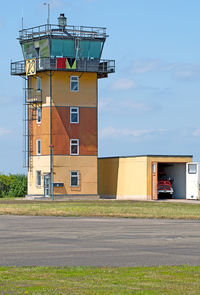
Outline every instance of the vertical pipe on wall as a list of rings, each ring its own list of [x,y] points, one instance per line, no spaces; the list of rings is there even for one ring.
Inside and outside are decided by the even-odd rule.
[[[52,200],[54,200],[53,189],[53,156],[52,139],[52,73],[50,70],[50,147],[49,145],[50,149],[50,166],[51,182],[51,190]]]
[[[96,127],[97,135],[96,133],[96,137],[97,143],[96,141],[97,147],[97,194],[99,194],[99,168],[98,155],[99,145],[98,147],[99,142],[98,137],[98,128],[99,130],[98,122],[99,124],[98,117],[98,107],[99,103],[98,99],[99,101],[98,92],[98,74],[96,77],[96,121],[97,119],[96,124],[97,124]]]

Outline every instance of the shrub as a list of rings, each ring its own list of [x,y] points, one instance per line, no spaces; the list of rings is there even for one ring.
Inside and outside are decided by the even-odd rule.
[[[27,193],[27,177],[25,175],[19,174],[15,174],[17,175],[10,175],[14,177],[13,181],[11,183],[10,189],[8,194],[9,194],[10,197],[25,197],[25,196]]]
[[[14,179],[13,175],[5,175],[1,174],[0,177],[0,195],[1,199],[3,197],[8,196],[10,190],[11,184],[12,183]]]
[[[27,177],[24,175],[19,174],[13,175],[15,174],[6,175],[0,174],[0,198],[7,197],[23,197],[26,195],[27,191]]]

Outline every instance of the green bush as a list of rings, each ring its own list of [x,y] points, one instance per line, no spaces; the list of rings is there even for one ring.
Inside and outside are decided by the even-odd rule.
[[[19,174],[15,174],[6,175],[0,174],[0,198],[7,197],[23,197],[26,195],[27,191],[27,178],[25,175]]]
[[[12,175],[5,175],[1,174],[0,177],[0,196],[1,198],[7,196],[8,196],[10,190],[11,184],[12,183],[14,179]]]
[[[15,177],[14,178],[11,184],[9,192],[9,196],[14,197],[25,197],[25,196],[27,193],[27,177],[24,175],[18,174],[13,176]]]

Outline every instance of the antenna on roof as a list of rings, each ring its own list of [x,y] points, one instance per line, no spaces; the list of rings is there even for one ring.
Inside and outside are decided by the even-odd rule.
[[[22,10],[22,17],[21,21],[22,31],[24,27],[24,22],[23,11],[23,7]]]
[[[50,22],[50,3],[45,2],[42,4],[47,5],[48,9],[48,14],[47,23],[49,26]]]

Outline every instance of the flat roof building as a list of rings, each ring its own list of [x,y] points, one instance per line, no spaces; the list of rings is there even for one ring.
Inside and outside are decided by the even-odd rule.
[[[99,158],[99,194],[106,198],[115,198],[121,200],[157,200],[164,197],[179,199],[198,199],[199,186],[198,182],[198,164],[192,162],[193,158],[191,155],[182,155],[184,156],[176,155],[141,155],[143,156],[115,157],[111,157]]]

